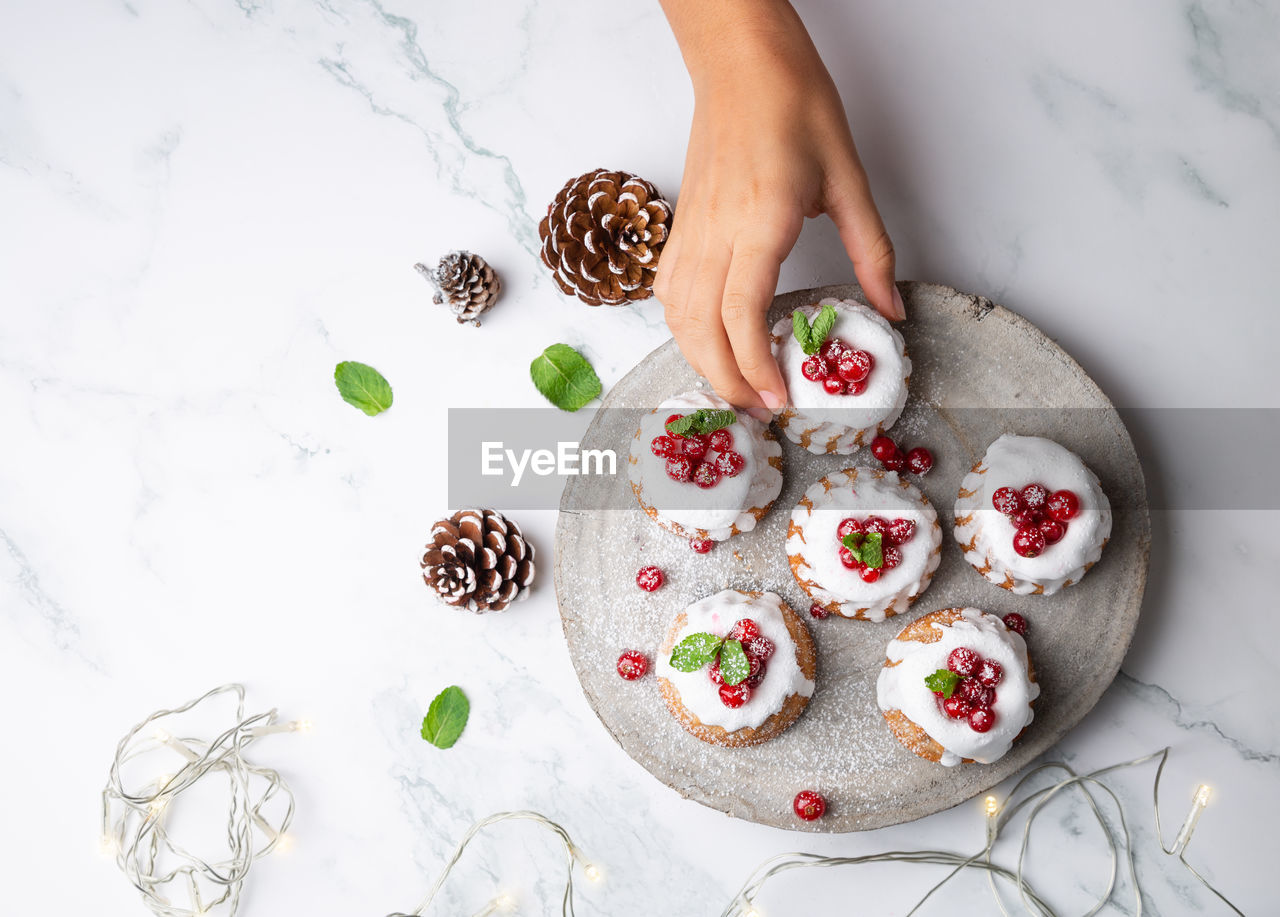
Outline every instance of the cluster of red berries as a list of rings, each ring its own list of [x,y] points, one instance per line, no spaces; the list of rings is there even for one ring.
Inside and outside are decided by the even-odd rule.
[[[947,668],[962,678],[949,697],[942,699],[942,692],[933,692],[941,701],[941,706],[946,715],[954,719],[966,719],[972,731],[983,733],[991,729],[997,719],[991,709],[997,698],[995,687],[1002,679],[1002,667],[996,661],[985,659],[972,649],[962,647],[952,650],[947,661]]]
[[[860,395],[865,391],[869,376],[874,367],[874,357],[868,352],[853,348],[836,338],[830,338],[823,343],[818,353],[808,357],[801,366],[802,375],[809,380],[820,384],[829,395]]]
[[[1078,497],[1071,490],[1059,490],[1051,493],[1040,483],[1031,483],[1019,491],[1009,487],[1001,487],[993,494],[992,503],[997,510],[1009,518],[1016,531],[1013,537],[1013,549],[1021,556],[1030,558],[1038,556],[1046,547],[1059,541],[1064,537],[1070,520],[1078,515],[1080,508]]]
[[[733,436],[726,428],[707,434],[689,433],[682,435],[668,431],[651,439],[651,449],[654,455],[666,460],[665,469],[668,477],[680,482],[692,482],[704,489],[712,488],[724,477],[735,477],[745,468],[745,458],[733,449]],[[668,416],[663,429],[674,421],[682,419],[684,415],[676,413]]]
[[[873,455],[887,471],[899,472],[905,469],[918,476],[926,475],[933,466],[933,457],[930,451],[923,447],[916,447],[904,453],[898,445],[888,436],[881,434],[873,439],[870,447]]]
[[[913,539],[916,529],[916,522],[910,519],[896,518],[891,521],[879,516],[872,515],[861,521],[850,517],[842,520],[837,529],[837,539],[856,534],[880,534],[882,538],[882,567],[869,567],[845,545],[841,544],[839,548],[839,556],[842,564],[845,568],[857,571],[862,580],[867,583],[875,583],[882,573],[897,567],[902,561],[901,547]]]
[[[709,679],[719,686],[720,701],[728,708],[739,708],[750,699],[752,692],[763,680],[767,663],[776,649],[774,642],[762,635],[756,622],[748,618],[737,621],[727,636],[741,643],[750,667],[748,677],[737,685],[725,684],[719,658],[712,662],[708,670]]]

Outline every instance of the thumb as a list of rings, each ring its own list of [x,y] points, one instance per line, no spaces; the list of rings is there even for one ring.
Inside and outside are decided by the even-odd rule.
[[[826,195],[827,211],[835,224],[854,267],[855,274],[868,300],[875,309],[891,321],[906,318],[904,303],[895,285],[895,254],[893,245],[874,202],[866,175],[854,151],[849,166],[832,179]]]

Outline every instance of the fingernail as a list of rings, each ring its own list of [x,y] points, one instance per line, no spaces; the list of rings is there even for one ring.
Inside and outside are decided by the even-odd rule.
[[[906,318],[905,306],[900,293],[895,285],[893,288],[893,304],[896,317],[900,320]]]
[[[746,410],[750,416],[762,423],[768,424],[772,421],[773,417],[771,412],[762,408],[750,408]]]
[[[783,406],[783,401],[775,394],[769,391],[762,391],[758,393],[766,408],[773,412],[780,410]]]

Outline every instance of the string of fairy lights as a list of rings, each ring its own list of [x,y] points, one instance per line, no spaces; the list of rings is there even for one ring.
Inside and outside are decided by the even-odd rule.
[[[294,797],[278,771],[246,761],[245,750],[264,735],[310,731],[309,720],[279,721],[275,710],[246,716],[243,685],[223,685],[177,708],[154,712],[128,732],[118,745],[102,800],[103,851],[111,856],[158,917],[234,917],[245,880],[255,860],[289,845]],[[1194,790],[1191,808],[1170,845],[1165,844],[1160,811],[1160,785],[1171,750],[1166,749],[1082,774],[1060,762],[1044,763],[1025,773],[1002,800],[991,794],[982,801],[986,843],[969,854],[940,850],[890,851],[854,857],[831,857],[799,852],[776,855],[756,868],[721,913],[721,917],[765,917],[757,904],[770,880],[796,870],[892,862],[951,867],[906,913],[914,916],[949,881],[969,869],[985,873],[993,900],[1003,917],[1018,913],[1041,917],[1058,917],[1059,913],[1033,886],[1024,871],[1036,820],[1055,799],[1079,793],[1097,823],[1110,861],[1106,885],[1085,917],[1097,914],[1114,899],[1123,863],[1132,892],[1134,917],[1144,913],[1144,894],[1128,819],[1118,794],[1101,779],[1112,772],[1157,762],[1151,789],[1155,835],[1163,853],[1177,858],[1196,880],[1236,914],[1244,913],[1186,860],[1187,847],[1212,794],[1205,784]],[[414,909],[387,917],[426,917],[469,845],[485,830],[501,822],[525,821],[547,829],[561,844],[566,862],[561,917],[574,917],[574,872],[595,883],[603,876],[562,826],[535,811],[498,812],[477,822],[463,835],[428,892]],[[225,778],[226,852],[217,859],[205,860],[177,839],[169,824],[182,797],[217,775]],[[170,730],[170,722],[226,694],[236,697],[234,723],[207,739]],[[1021,834],[1016,861],[1011,867],[994,862],[994,847],[1020,817]],[[470,917],[516,914],[520,903],[511,891],[501,891]],[[158,754],[166,755],[169,769],[125,776],[126,771]],[[1033,790],[1046,774],[1058,779]]]

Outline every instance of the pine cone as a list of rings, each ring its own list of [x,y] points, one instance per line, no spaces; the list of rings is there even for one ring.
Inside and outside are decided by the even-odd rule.
[[[444,603],[480,613],[505,610],[511,603],[525,598],[535,575],[534,546],[526,541],[518,525],[494,510],[469,509],[458,512],[448,519],[438,521],[432,528],[431,537],[421,561],[424,581],[437,592]]]
[[[457,317],[459,323],[471,322],[479,326],[478,317],[496,301],[501,291],[501,281],[490,265],[481,256],[465,251],[454,251],[444,256],[434,270],[421,263],[415,264],[415,268],[437,288],[433,300],[436,304],[447,304]]]
[[[673,209],[652,184],[627,172],[596,170],[570,180],[559,192],[539,226],[543,261],[564,293],[576,296],[589,305],[621,305],[650,297],[660,252],[668,234]]]

